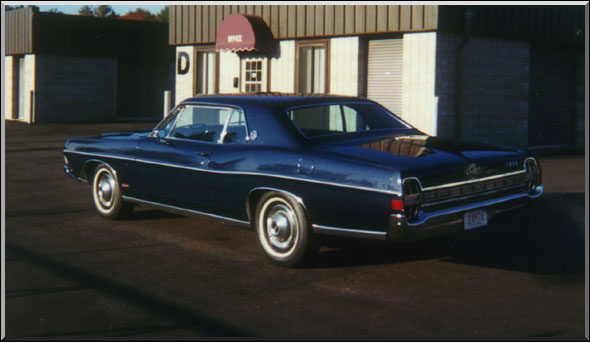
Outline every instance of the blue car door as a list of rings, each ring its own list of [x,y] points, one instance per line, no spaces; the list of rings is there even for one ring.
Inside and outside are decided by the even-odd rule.
[[[137,152],[138,162],[138,179],[140,186],[142,199],[149,201],[193,210],[210,211],[210,181],[212,177],[209,171],[209,161],[218,144],[226,122],[232,110],[232,108],[191,105],[186,105],[168,122],[164,121],[152,135],[139,143]]]

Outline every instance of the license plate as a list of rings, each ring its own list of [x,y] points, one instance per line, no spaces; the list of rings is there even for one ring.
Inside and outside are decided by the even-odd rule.
[[[487,213],[485,209],[481,209],[479,210],[471,211],[464,214],[464,224],[465,230],[468,230],[476,228],[487,225]]]

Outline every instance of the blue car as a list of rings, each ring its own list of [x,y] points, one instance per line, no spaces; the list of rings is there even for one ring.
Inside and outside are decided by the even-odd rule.
[[[389,240],[416,240],[485,226],[495,214],[522,207],[543,193],[539,162],[524,150],[500,146],[452,141],[425,135],[377,103],[363,98],[336,96],[303,96],[267,94],[199,96],[187,99],[174,108],[152,131],[107,133],[97,137],[68,139],[64,147],[65,172],[73,178],[90,184],[96,209],[103,217],[116,218],[128,213],[134,205],[145,204],[173,211],[218,219],[253,228],[262,249],[270,259],[282,265],[294,266],[311,261],[321,245],[321,235],[328,235]]]

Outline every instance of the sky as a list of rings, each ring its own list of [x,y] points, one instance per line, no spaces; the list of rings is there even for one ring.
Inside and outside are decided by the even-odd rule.
[[[129,4],[127,1],[125,5],[117,5],[113,2],[107,2],[114,10],[117,14],[122,15],[126,14],[127,12],[135,10],[137,8],[142,8],[150,11],[151,13],[156,14],[165,6],[163,5],[151,5],[147,2],[138,2]],[[78,14],[78,10],[84,4],[70,5],[71,4],[65,5],[65,3],[72,3],[70,2],[54,2],[50,2],[36,3],[32,2],[30,3],[39,7],[40,11],[46,11],[52,8],[56,8],[57,9],[65,14]],[[90,5],[95,6],[98,5],[90,2]]]

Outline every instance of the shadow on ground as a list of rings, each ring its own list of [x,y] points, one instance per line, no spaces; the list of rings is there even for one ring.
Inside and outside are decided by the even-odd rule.
[[[314,267],[323,268],[358,266],[373,264],[387,264],[429,259],[439,259],[443,262],[447,262],[541,274],[559,274],[585,272],[585,257],[584,192],[574,194],[546,194],[527,209],[495,218],[487,227],[446,237],[407,243],[393,243],[353,240],[327,240],[334,248],[324,248],[318,257]]]

